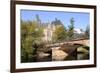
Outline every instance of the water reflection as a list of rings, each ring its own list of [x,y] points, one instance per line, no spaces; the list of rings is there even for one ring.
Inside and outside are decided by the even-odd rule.
[[[74,60],[85,60],[89,59],[89,47],[85,46],[78,46],[80,47],[74,46],[65,46],[61,47],[52,47],[54,48],[48,51],[44,50],[46,51],[37,51],[36,55],[31,58],[29,62],[42,62],[55,61],[61,61]]]
[[[78,49],[72,51],[72,48],[70,48],[70,50],[62,48],[62,47],[58,49],[52,49],[52,50],[51,54],[49,51],[49,53],[40,54],[42,55],[37,57],[37,62],[50,61],[60,61],[73,60],[82,60],[89,59],[89,48],[88,51],[85,47],[84,49],[81,45],[81,47],[76,48]],[[44,55],[44,57],[40,57],[43,56]],[[45,55],[47,54],[48,56]],[[48,55],[48,54],[49,54],[50,55]]]

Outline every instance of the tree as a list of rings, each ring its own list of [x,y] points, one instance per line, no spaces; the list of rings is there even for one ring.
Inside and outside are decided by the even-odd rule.
[[[39,25],[37,23],[33,21],[34,22],[30,21],[25,22],[27,21],[21,21],[21,53],[23,60],[24,62],[24,60],[28,62],[28,60],[29,62],[32,57],[35,52],[36,54],[36,49],[37,49],[36,45],[40,44],[43,36],[43,29],[37,26]]]
[[[38,14],[36,14],[36,21],[39,27],[43,26],[41,24],[41,20]]]
[[[70,21],[70,25],[68,27],[68,31],[67,36],[68,34],[69,38],[73,38],[74,32],[74,18],[71,18]]]
[[[57,41],[62,41],[66,39],[66,30],[64,26],[60,26],[58,27],[57,27],[54,33],[54,40]]]
[[[90,30],[89,26],[87,26],[85,32],[85,37],[88,38],[89,38]]]
[[[24,62],[28,60],[28,54],[25,49],[24,47],[25,43],[25,40],[28,34],[28,31],[27,22],[26,22],[22,20],[21,21],[21,62]]]

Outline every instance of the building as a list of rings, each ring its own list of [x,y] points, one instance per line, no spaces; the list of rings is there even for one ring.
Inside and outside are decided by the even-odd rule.
[[[56,27],[62,26],[63,25],[61,21],[56,18],[55,19],[55,20],[49,23],[45,23],[41,22],[41,18],[40,20],[38,13],[36,16],[36,21],[39,27],[42,27],[43,29],[44,36],[43,39],[44,42],[48,42],[52,41],[54,30],[55,32]]]
[[[44,30],[43,34],[44,33],[43,41],[50,42],[48,41],[52,41],[53,34],[55,30],[55,25],[53,25],[49,23],[47,24],[45,25],[48,25],[44,28],[43,32]]]

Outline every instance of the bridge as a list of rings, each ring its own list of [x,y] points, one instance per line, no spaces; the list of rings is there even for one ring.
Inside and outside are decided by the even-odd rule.
[[[71,51],[74,50],[80,46],[89,46],[89,39],[75,39],[77,40],[72,40],[58,43],[50,44],[45,45],[45,47],[40,49],[38,49],[38,51],[47,52],[52,51],[52,49],[59,49],[55,47],[66,47],[68,50],[68,47]],[[71,47],[72,49],[73,50],[70,49]]]
[[[77,40],[72,40],[64,42],[56,43],[52,44],[48,44],[44,47],[46,48],[39,49],[38,52],[41,53],[42,52],[44,54],[48,54],[53,57],[51,58],[54,60],[61,60],[67,56],[71,56],[68,58],[73,57],[75,57],[73,58],[77,60],[77,56],[78,52],[77,48],[81,46],[89,46],[89,39],[77,39],[79,40],[75,39]]]
[[[46,47],[57,47],[65,45],[80,45],[89,46],[89,39],[75,39],[77,40],[72,40],[63,42],[51,44],[47,44]]]

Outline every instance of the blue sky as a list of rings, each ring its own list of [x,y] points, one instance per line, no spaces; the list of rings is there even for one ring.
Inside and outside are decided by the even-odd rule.
[[[82,13],[76,12],[66,12],[56,11],[58,12],[54,11],[44,11],[30,10],[21,10],[21,19],[25,21],[34,20],[36,20],[36,14],[38,14],[42,22],[51,22],[55,20],[55,18],[60,19],[58,20],[62,20],[61,21],[67,29],[68,25],[70,25],[70,20],[73,16],[75,22],[74,23],[74,27],[77,28],[85,30],[86,28],[90,23],[90,17],[89,19],[90,15],[89,13],[84,13],[80,12]]]

